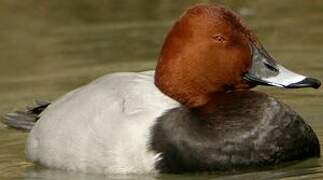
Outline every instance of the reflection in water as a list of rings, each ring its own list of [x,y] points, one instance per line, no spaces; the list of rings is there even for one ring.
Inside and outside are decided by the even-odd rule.
[[[64,179],[75,180],[89,179],[94,180],[101,180],[105,179],[114,180],[125,180],[129,179],[148,180],[167,180],[171,179],[180,180],[201,180],[218,179],[229,180],[252,179],[267,179],[286,178],[293,179],[293,177],[298,178],[301,176],[303,178],[323,177],[321,173],[323,173],[320,167],[318,159],[310,159],[299,163],[294,163],[287,168],[283,166],[277,167],[273,170],[267,170],[255,172],[237,172],[210,174],[202,174],[204,175],[196,174],[174,175],[158,175],[154,174],[148,175],[137,175],[133,174],[127,175],[106,175],[90,174],[86,174],[75,172],[68,172],[61,170],[56,170],[37,167],[32,167],[28,168],[24,174],[24,180],[42,179],[42,178],[46,179],[50,177],[51,180],[60,180]]]
[[[66,1],[44,1],[36,0],[14,1],[0,0],[0,100],[0,115],[31,103],[35,99],[53,99],[106,73],[118,71],[139,71],[153,68],[164,36],[172,22],[180,15],[185,8],[198,2],[210,2],[210,0],[181,0],[177,1],[165,0],[142,0],[138,1],[126,0],[121,2],[116,0],[102,1],[85,0],[79,1],[74,0]],[[256,31],[263,43],[272,53],[280,63],[299,73],[323,79],[322,47],[323,41],[323,2],[317,0],[307,3],[303,0],[295,0],[277,1],[265,0],[245,1],[221,0],[211,2],[219,2],[225,4],[245,16],[249,24]],[[323,177],[322,159],[314,159],[268,170],[253,172],[241,172],[207,175],[163,175],[159,176],[147,175],[108,176],[92,175],[48,169],[32,165],[24,161],[24,143],[27,134],[0,126],[0,179],[22,178],[29,179],[179,179],[213,179],[217,178],[228,179],[267,179],[283,177],[295,178],[301,175],[303,179],[310,179]],[[303,116],[314,129],[319,137],[323,142],[323,90],[302,89],[298,90],[285,90],[269,88],[259,88],[259,89],[279,98],[291,106]]]

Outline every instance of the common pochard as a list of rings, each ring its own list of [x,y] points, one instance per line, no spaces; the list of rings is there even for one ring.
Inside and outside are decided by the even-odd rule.
[[[239,15],[218,5],[195,5],[187,10],[175,23],[168,34],[162,47],[156,71],[114,73],[106,75],[65,95],[51,103],[38,103],[36,107],[6,115],[6,123],[10,126],[23,129],[31,129],[26,145],[26,158],[47,167],[95,173],[144,173],[161,172],[172,173],[228,170],[269,166],[284,162],[320,156],[319,142],[314,132],[297,113],[284,104],[266,94],[248,90],[257,85],[268,85],[286,88],[319,87],[320,81],[294,73],[277,64],[273,57],[265,50],[253,32],[245,26]]]

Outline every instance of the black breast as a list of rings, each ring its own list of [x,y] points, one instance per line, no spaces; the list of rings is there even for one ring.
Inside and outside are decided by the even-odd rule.
[[[260,167],[275,165],[284,162],[320,156],[320,147],[317,137],[309,125],[305,123],[303,119],[286,105],[264,94],[251,91],[244,91],[219,95],[214,102],[210,102],[204,110],[198,109],[188,109],[184,107],[175,108],[167,112],[158,119],[152,130],[152,134],[150,147],[153,152],[160,153],[161,158],[156,164],[156,168],[162,172],[171,173],[193,172],[200,171],[214,171],[229,170]]]

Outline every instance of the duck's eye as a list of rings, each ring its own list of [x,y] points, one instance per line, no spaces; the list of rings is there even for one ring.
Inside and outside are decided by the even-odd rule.
[[[213,35],[212,38],[216,43],[220,43],[221,44],[226,42],[227,41],[225,37],[224,36],[220,34],[215,34],[217,35]]]

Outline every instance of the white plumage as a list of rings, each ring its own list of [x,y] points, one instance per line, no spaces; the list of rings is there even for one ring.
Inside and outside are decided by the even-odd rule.
[[[178,106],[178,103],[160,92],[154,85],[154,71],[148,71],[137,73],[116,73],[107,75],[100,78],[83,87],[77,89],[60,98],[49,106],[41,115],[41,117],[32,130],[28,138],[26,152],[27,158],[32,161],[50,167],[96,173],[145,173],[154,172],[154,163],[158,159],[158,155],[148,149],[150,133],[150,129],[160,115],[167,110]]]

